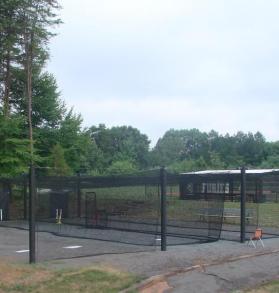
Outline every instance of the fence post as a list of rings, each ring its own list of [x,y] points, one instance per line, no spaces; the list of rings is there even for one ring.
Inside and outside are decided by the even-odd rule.
[[[11,197],[9,185],[9,180],[4,180],[3,183],[3,191],[6,204],[5,203],[6,207],[6,214],[4,211],[4,219],[9,220],[10,218],[10,213]]]
[[[24,175],[23,180],[23,193],[24,209],[24,220],[27,220],[27,208],[28,210],[27,205],[27,177],[28,176]]]
[[[241,243],[244,243],[246,239],[246,169],[247,168],[243,167],[241,169],[241,235],[240,239]]]
[[[81,196],[80,181],[80,171],[78,171],[77,174],[77,214],[80,219],[81,216]]]
[[[166,171],[164,167],[163,166],[160,170],[160,176],[161,196],[161,251],[166,251],[167,249],[166,229],[167,223],[167,217],[166,198],[166,188],[167,182],[166,175]]]
[[[36,206],[35,202],[36,198],[36,186],[35,169],[33,165],[30,166],[29,177],[29,263],[31,264],[36,262],[36,248],[35,233],[36,233],[35,228],[35,224],[36,218],[35,220],[36,212]]]

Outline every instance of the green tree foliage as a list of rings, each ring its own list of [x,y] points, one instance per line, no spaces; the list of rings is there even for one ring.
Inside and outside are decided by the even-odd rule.
[[[12,71],[15,63],[17,63],[20,53],[20,37],[19,32],[21,29],[19,13],[18,13],[22,3],[21,0],[2,0],[0,3],[0,69],[0,92],[2,111],[4,117],[8,117],[10,114],[10,105],[11,85],[13,76]]]
[[[29,146],[29,141],[22,138],[22,131],[21,131],[23,123],[22,118],[18,117],[11,117],[7,119],[4,115],[0,115],[0,171],[1,177],[10,177],[19,175],[27,171],[28,167],[28,163],[30,159]]]
[[[12,103],[17,106],[25,105],[26,121],[28,121],[28,136],[30,144],[30,159],[33,160],[34,141],[33,138],[33,127],[32,118],[37,115],[33,108],[33,96],[35,92],[35,88],[33,88],[33,82],[34,76],[40,76],[41,71],[48,57],[48,41],[53,35],[51,27],[61,22],[57,16],[57,9],[59,8],[57,0],[2,0],[0,3],[0,39],[1,43],[0,54],[1,59],[0,64],[0,78],[1,76],[0,88],[2,109],[4,117],[8,117],[12,109],[10,107]],[[13,95],[21,88],[20,99]],[[17,90],[13,92],[12,87]],[[21,80],[18,76],[21,75]]]
[[[72,172],[65,159],[64,152],[64,150],[60,144],[57,144],[52,147],[50,156],[49,161],[49,167],[50,165],[49,174],[51,175],[66,176],[71,174]]]
[[[228,134],[224,135],[220,135],[213,130],[208,133],[202,132],[196,129],[184,130],[177,130],[171,129],[159,140],[152,152],[152,162],[154,166],[165,165],[178,170],[192,170],[209,168],[213,169],[236,168],[242,165],[250,167],[258,167],[267,158],[266,154],[273,148],[271,146],[267,151],[265,139],[262,134],[258,132],[256,134],[239,132],[232,136]]]
[[[191,160],[184,160],[176,162],[168,166],[168,168],[172,171],[177,173],[194,171],[203,170],[208,168],[208,167],[204,159],[202,157],[195,160],[189,159]]]
[[[264,155],[264,159],[261,164],[261,167],[264,168],[279,168],[279,141],[275,142],[268,142],[265,144]]]
[[[80,115],[74,114],[72,108],[65,116],[65,117],[61,122],[59,129],[57,131],[57,140],[65,150],[65,158],[72,170],[77,171],[84,168],[87,160],[86,156],[90,154],[91,141],[89,135],[81,129],[82,119]]]
[[[64,103],[60,99],[60,94],[54,76],[46,72],[33,75],[33,94],[32,117],[32,123],[35,130],[38,128],[47,128],[45,127],[53,128],[58,127],[66,111]],[[16,79],[11,88],[13,93],[12,99],[11,103],[16,111],[25,117],[27,117],[28,113],[27,100],[23,99],[25,92],[25,75],[23,70],[18,70],[18,68],[14,74]]]
[[[133,162],[127,160],[124,160],[120,161],[115,161],[107,168],[106,173],[111,175],[124,174],[129,174],[133,173],[138,170],[137,169],[133,163]]]
[[[2,0],[0,4],[0,90],[1,98],[0,105],[1,115],[8,121],[2,124],[2,165],[0,165],[0,176],[6,173],[6,169],[12,168],[11,162],[15,162],[13,173],[18,173],[22,171],[21,165],[26,169],[29,163],[26,159],[38,159],[33,151],[34,147],[38,150],[38,154],[46,160],[39,160],[40,165],[46,165],[55,145],[60,143],[65,152],[65,157],[72,170],[79,169],[83,162],[87,162],[87,157],[93,150],[92,143],[88,134],[81,130],[81,119],[79,115],[74,115],[72,111],[67,112],[64,103],[60,100],[55,78],[50,74],[42,70],[48,58],[48,41],[54,34],[52,30],[53,26],[60,23],[57,13],[59,6],[57,0]],[[30,142],[30,150],[33,155],[26,156],[26,142]],[[4,167],[3,162],[9,162],[8,167]],[[17,123],[17,116],[21,122]],[[28,134],[27,128],[31,129]]]
[[[48,42],[54,34],[53,27],[61,22],[57,15],[59,0],[0,0],[0,176],[14,176],[26,171],[31,160],[44,167],[53,166],[58,170],[62,170],[60,175],[74,173],[78,171],[94,174],[128,173],[147,168],[164,165],[178,172],[204,169],[209,168],[215,169],[234,168],[244,165],[251,167],[279,168],[279,142],[267,142],[261,133],[249,133],[239,132],[234,135],[222,135],[215,131],[202,132],[197,129],[168,130],[158,141],[154,149],[150,152],[148,137],[137,129],[130,126],[120,126],[108,128],[103,124],[86,129],[82,129],[82,117],[74,113],[73,109],[68,110],[60,97],[55,78],[51,74],[44,71],[44,66],[49,57]]]
[[[263,168],[274,168],[278,169],[279,167],[279,155],[270,155],[261,163],[260,167]]]
[[[210,159],[209,158],[209,145],[208,134],[201,132],[197,129],[183,130],[176,130],[172,129],[167,131],[163,137],[159,139],[153,151],[153,159],[155,165],[168,165],[174,162],[179,162],[185,160],[196,160],[202,157],[206,160]]]
[[[89,133],[93,142],[94,142],[100,151],[100,157],[102,160],[103,170],[100,171],[104,172],[108,168],[115,162],[129,162],[138,169],[142,169],[148,167],[149,145],[149,141],[147,135],[141,134],[139,130],[130,126],[124,126],[108,128],[107,129],[105,125],[101,124],[97,127],[93,126],[89,129]]]

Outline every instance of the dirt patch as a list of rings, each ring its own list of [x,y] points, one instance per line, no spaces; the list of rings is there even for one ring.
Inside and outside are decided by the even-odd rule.
[[[167,282],[168,281],[163,280],[150,286],[139,290],[140,293],[162,293],[166,291],[167,290],[172,289]]]

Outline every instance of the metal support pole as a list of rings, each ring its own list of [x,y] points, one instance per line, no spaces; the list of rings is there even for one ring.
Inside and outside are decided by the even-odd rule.
[[[80,171],[78,171],[77,174],[77,214],[80,219],[81,216],[81,195],[80,180]]]
[[[24,175],[23,182],[23,193],[24,209],[24,220],[27,220],[27,209],[28,211],[27,202],[27,177],[28,176]]]
[[[7,212],[8,212],[7,217],[7,219],[10,219],[10,209],[13,196],[11,182],[9,181],[7,185],[7,189],[8,197],[9,208]]]
[[[244,243],[246,239],[246,200],[246,169],[247,168],[243,167],[241,169],[241,232],[240,239],[241,243]]]
[[[36,262],[36,249],[35,232],[36,234],[35,227],[35,222],[36,210],[35,212],[36,207],[35,203],[36,197],[36,190],[35,173],[35,169],[33,165],[30,166],[29,181],[29,263],[31,264]]]
[[[6,207],[5,205],[6,213],[4,209],[4,213],[3,218],[7,220],[11,219],[10,218],[10,211],[11,201],[11,197],[9,185],[10,184],[8,180],[7,182],[6,179],[3,183],[3,191],[6,204],[5,203]]]
[[[161,196],[161,251],[166,251],[167,249],[167,244],[166,233],[167,227],[166,229],[167,223],[167,216],[166,197],[166,186],[167,182],[166,175],[166,171],[164,167],[163,166],[160,170],[160,176]]]

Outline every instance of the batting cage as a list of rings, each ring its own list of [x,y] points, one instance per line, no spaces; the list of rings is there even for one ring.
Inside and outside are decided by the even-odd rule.
[[[264,238],[275,237],[279,237],[279,204],[278,200],[279,194],[279,170],[266,169],[262,170],[257,170],[246,170],[242,175],[240,170],[211,170],[188,173],[183,174],[185,179],[181,186],[181,195],[186,198],[190,197],[209,196],[221,196],[224,201],[223,210],[221,214],[222,220],[221,239],[238,241],[248,239],[254,233],[256,228],[262,228]],[[200,210],[200,215],[204,221],[220,216],[219,210],[208,208]]]
[[[21,178],[0,180],[0,228],[1,236],[0,245],[4,241],[9,249],[15,245],[14,250],[22,252],[29,252],[29,262],[46,260],[118,253],[130,253],[142,251],[166,250],[168,246],[187,244],[203,243],[222,239],[240,241],[244,242],[258,228],[262,228],[264,237],[279,237],[279,231],[279,170],[234,170],[206,171],[178,174],[169,173],[164,168],[127,175],[107,176],[88,176],[79,174],[71,177],[55,176],[48,176],[46,170],[31,168],[30,174]]]
[[[37,188],[37,196],[36,227],[38,259],[64,258],[112,253],[137,252],[155,249],[160,240],[160,177],[158,171],[145,175],[106,177],[89,177],[85,176],[69,177],[56,177],[38,176],[36,180]]]
[[[195,189],[196,185],[185,175],[175,175],[167,174],[168,181],[167,196],[167,241],[168,245],[172,245],[198,243],[213,241],[219,240],[222,226],[222,219],[224,200],[222,194],[207,194]]]
[[[38,170],[34,179],[35,191],[35,220],[34,224],[36,233],[35,243],[37,260],[68,258],[106,254],[159,250],[165,250],[168,245],[199,243],[218,240],[221,232],[222,220],[223,198],[219,195],[192,197],[191,199],[182,197],[180,193],[181,184],[184,180],[183,176],[167,173],[164,168],[122,176],[116,176],[96,177],[81,175],[71,177],[53,176],[47,176]],[[220,215],[205,221],[200,214],[201,209],[211,209],[219,210]]]

